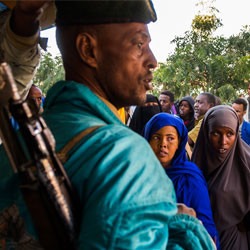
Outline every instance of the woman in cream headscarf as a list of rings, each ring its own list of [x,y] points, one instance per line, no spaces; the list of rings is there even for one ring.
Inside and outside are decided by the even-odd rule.
[[[214,218],[220,237],[221,250],[232,250],[237,249],[246,250],[250,249],[250,195],[250,147],[241,140],[239,134],[239,121],[236,113],[231,107],[224,105],[219,105],[211,109],[206,113],[199,134],[196,145],[193,152],[192,159],[202,170],[207,181]]]

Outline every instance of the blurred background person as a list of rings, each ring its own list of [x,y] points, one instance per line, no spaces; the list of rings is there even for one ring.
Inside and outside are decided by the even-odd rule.
[[[152,117],[156,114],[162,112],[161,106],[157,97],[151,94],[147,94],[146,101],[144,105],[142,106],[137,106],[134,111],[129,127],[134,131],[141,135],[142,135],[142,132],[145,125],[149,120]]]
[[[247,106],[246,114],[244,115],[244,119],[248,122],[250,122],[250,108],[249,110],[250,104],[250,82],[248,82],[247,85],[247,92],[248,94],[245,98],[244,96],[242,97],[246,99],[248,105]]]
[[[194,113],[195,119],[195,125],[193,129],[188,133],[188,143],[191,148],[193,148],[196,142],[201,125],[202,121],[204,116],[208,110],[216,105],[216,99],[214,95],[208,92],[203,92],[196,97],[194,105],[194,109],[195,115]]]
[[[167,90],[165,90],[161,92],[159,96],[159,101],[161,105],[162,109],[162,112],[164,112],[172,114],[177,114],[177,113],[174,103],[174,94],[171,92]]]
[[[194,100],[191,96],[187,96],[185,97],[184,97],[180,100],[178,108],[179,110],[179,115],[180,117],[183,121],[188,131],[192,130],[194,127],[195,122],[194,113]]]
[[[236,112],[238,116],[240,125],[239,128],[239,132],[242,139],[249,145],[250,145],[250,123],[244,120],[244,117],[247,111],[247,101],[243,98],[238,98],[233,101],[232,106]]]
[[[33,84],[32,85],[29,91],[27,96],[27,100],[31,108],[40,114],[43,112],[43,94],[41,89],[37,86]]]

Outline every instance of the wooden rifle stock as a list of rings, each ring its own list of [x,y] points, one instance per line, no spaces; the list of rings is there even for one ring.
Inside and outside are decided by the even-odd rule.
[[[35,112],[31,110],[27,102],[20,97],[9,67],[5,62],[0,67],[0,135],[14,171],[17,172],[20,178],[20,188],[27,206],[31,215],[33,223],[37,231],[40,243],[44,249],[63,250],[71,250],[76,249],[75,241],[76,233],[75,221],[76,207],[76,199],[72,191],[71,184],[60,161],[58,159],[55,152],[55,141],[53,136],[42,117]],[[14,130],[10,121],[11,115],[18,122],[20,133]]]

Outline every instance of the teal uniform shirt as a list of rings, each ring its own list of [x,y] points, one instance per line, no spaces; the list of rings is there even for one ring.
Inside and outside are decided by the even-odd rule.
[[[98,129],[84,137],[70,152],[70,156],[64,166],[79,199],[80,221],[80,232],[78,238],[78,249],[193,249],[213,249],[212,242],[204,228],[199,221],[186,215],[177,215],[176,199],[172,183],[169,179],[146,141],[124,125],[105,103],[85,86],[74,82],[63,81],[54,85],[46,97],[44,117],[47,123],[55,137],[57,144],[57,151],[61,149],[69,140],[82,131],[91,126],[100,126]],[[4,203],[1,194],[4,190],[0,182],[0,204],[1,208],[13,202],[19,207],[23,202],[17,203],[20,194],[15,188],[9,189],[11,202]],[[31,224],[24,204],[21,212],[26,224]],[[4,178],[5,184],[16,181],[15,177],[6,170],[8,177]],[[27,234],[32,234],[32,226],[26,225]]]

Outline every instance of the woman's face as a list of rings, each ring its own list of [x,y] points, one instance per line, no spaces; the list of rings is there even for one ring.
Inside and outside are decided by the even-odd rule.
[[[209,140],[211,145],[215,151],[219,154],[224,154],[228,152],[232,147],[234,143],[236,138],[236,134],[235,131],[230,128],[226,127],[215,127],[217,128],[212,128],[209,134]]]
[[[177,151],[179,144],[179,137],[176,128],[172,126],[164,126],[159,130],[151,136],[151,138],[149,142],[154,152],[164,168],[169,167],[174,156],[176,151]]]

